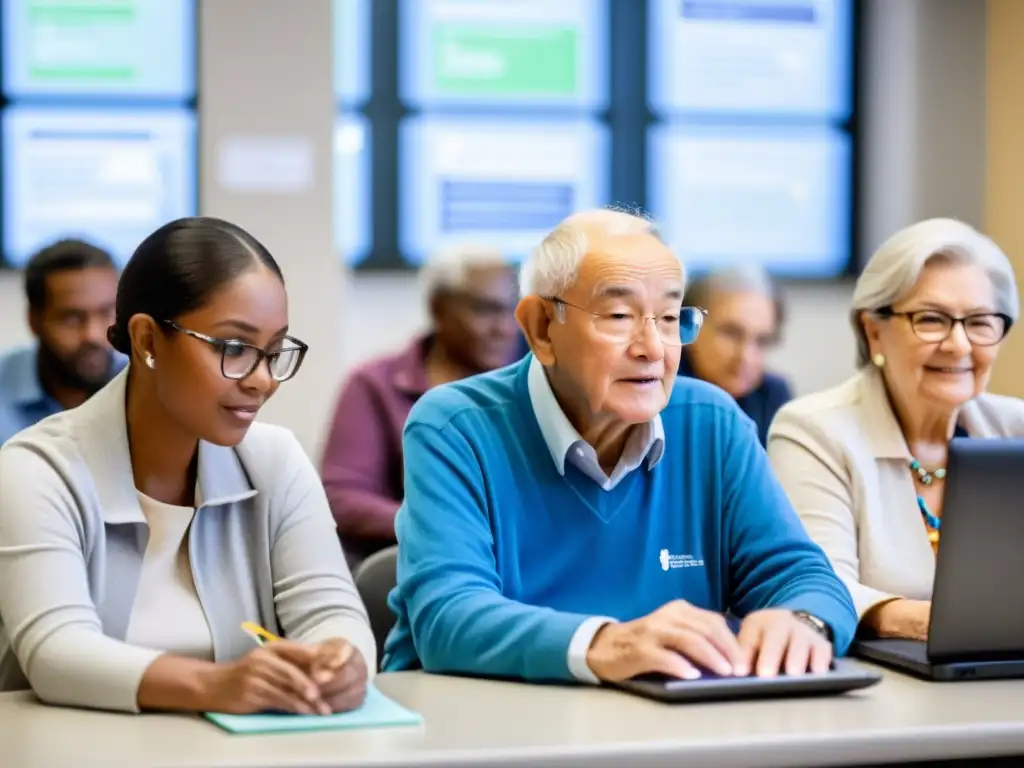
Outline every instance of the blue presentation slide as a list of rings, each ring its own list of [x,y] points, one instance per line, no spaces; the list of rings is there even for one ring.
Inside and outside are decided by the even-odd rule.
[[[665,124],[650,128],[648,147],[648,205],[663,234],[691,270],[744,263],[758,263],[779,275],[797,277],[830,277],[842,273],[849,263],[851,232],[851,143],[848,135],[828,127],[718,127]]]
[[[609,57],[608,0],[400,0],[399,90],[401,99],[409,106],[427,108],[441,106],[502,106],[601,109],[608,104]]]
[[[649,0],[648,101],[655,112],[664,116],[698,113],[799,116],[842,121],[851,114],[853,85],[853,0]]]
[[[358,265],[369,255],[371,248],[371,204],[370,133],[366,119],[360,115],[340,115],[336,121],[334,142],[335,206],[334,225],[336,246],[341,259],[350,266]]]
[[[65,96],[160,99],[183,101],[196,96],[196,0],[3,0],[2,37],[5,94],[12,100],[30,97]]]
[[[479,118],[447,119],[414,116],[400,126],[400,246],[407,260],[417,265],[437,250],[453,245],[478,243],[502,248],[512,259],[522,259],[562,218],[578,210],[606,205],[609,201],[609,150],[607,130],[595,121],[581,119]]]
[[[334,33],[334,80],[335,96],[339,106],[349,109],[362,106],[370,98],[370,51],[371,29],[370,0],[333,0]]]
[[[3,117],[3,182],[4,252],[7,262],[18,268],[38,249],[62,237],[83,237],[112,252],[123,263],[145,237],[162,224],[179,217],[197,214],[196,117],[188,110],[99,110],[8,108]]]

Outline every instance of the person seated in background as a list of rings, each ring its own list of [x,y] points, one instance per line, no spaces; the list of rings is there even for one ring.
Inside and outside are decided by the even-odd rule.
[[[1002,342],[1020,312],[1015,277],[1007,258],[993,241],[961,221],[932,218],[897,232],[876,251],[856,283],[851,319],[857,340],[859,372],[836,388],[795,400],[779,411],[769,434],[768,453],[782,484],[812,538],[822,547],[852,594],[864,632],[884,637],[925,639],[929,624],[930,604],[941,521],[948,440],[958,435],[976,438],[1024,436],[1024,401],[986,393],[986,387]]]
[[[708,310],[705,323],[696,341],[684,350],[680,358],[679,374],[686,376],[697,377],[720,387],[733,397],[744,412],[754,420],[762,446],[766,442],[768,428],[778,409],[792,398],[790,387],[784,377],[765,371],[765,356],[779,341],[784,320],[784,305],[778,290],[770,276],[758,267],[739,267],[714,271],[693,281],[688,287],[684,303]]]
[[[166,224],[143,241],[125,268],[118,287],[115,324],[107,331],[113,347],[131,358],[127,369],[80,407],[54,416],[16,435],[0,451],[0,690],[31,688],[44,702],[122,711],[157,710],[255,712],[270,709],[309,714],[351,709],[361,704],[376,648],[366,614],[347,568],[319,478],[294,436],[284,428],[253,423],[262,405],[298,371],[308,347],[288,334],[287,298],[280,268],[266,248],[239,227],[212,218],[188,218]],[[240,627],[249,620],[286,639],[259,648]]]
[[[118,276],[114,262],[107,252],[81,240],[62,240],[44,249],[31,258],[24,270],[24,281],[28,310],[28,324],[37,343],[18,348],[0,356],[0,446],[16,433],[48,416],[79,405],[101,388],[125,365],[125,359],[111,350],[106,338],[106,330],[112,321]]]
[[[692,679],[704,670],[723,675],[775,675],[827,670],[834,653],[845,653],[856,624],[852,601],[819,548],[811,542],[774,477],[752,422],[722,390],[695,379],[676,379],[681,346],[693,341],[704,318],[700,309],[682,306],[684,276],[681,264],[645,218],[613,209],[574,214],[547,236],[524,267],[517,315],[533,353],[516,365],[432,390],[415,405],[405,431],[405,499],[397,517],[397,586],[388,598],[398,620],[386,643],[384,667],[555,681],[616,681],[647,672]],[[742,619],[736,634],[725,614]]]
[[[403,466],[402,431],[412,405],[431,387],[509,364],[521,356],[520,337],[514,316],[517,293],[515,272],[501,252],[480,246],[467,246],[442,252],[422,266],[421,279],[432,325],[430,332],[413,340],[405,350],[369,361],[353,372],[340,393],[322,459],[321,474],[344,547],[352,567],[376,551],[395,544],[394,517],[403,497]]]

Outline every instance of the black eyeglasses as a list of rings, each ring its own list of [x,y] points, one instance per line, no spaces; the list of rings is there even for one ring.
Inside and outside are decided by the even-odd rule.
[[[915,335],[921,340],[928,343],[941,343],[950,336],[955,325],[959,324],[963,326],[968,341],[979,346],[992,346],[1003,340],[1008,332],[1012,323],[1011,317],[1001,313],[978,313],[959,317],[937,310],[924,310],[897,312],[890,307],[884,307],[876,311],[876,315],[883,318],[902,317],[908,320]]]
[[[164,320],[163,324],[176,331],[202,341],[219,350],[221,354],[221,372],[224,377],[233,380],[243,380],[250,376],[260,363],[266,358],[271,376],[275,381],[282,382],[289,380],[297,373],[308,350],[308,344],[287,336],[275,343],[275,347],[269,350],[234,339],[220,339],[184,328],[172,321]]]

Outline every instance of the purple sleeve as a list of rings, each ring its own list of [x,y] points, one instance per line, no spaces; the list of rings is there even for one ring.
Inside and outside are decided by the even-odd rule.
[[[390,428],[383,393],[379,392],[371,378],[359,371],[346,383],[339,398],[323,455],[322,476],[332,512],[341,534],[353,538],[394,539],[394,518],[401,500],[389,479],[398,475],[389,465],[391,458],[387,432]]]

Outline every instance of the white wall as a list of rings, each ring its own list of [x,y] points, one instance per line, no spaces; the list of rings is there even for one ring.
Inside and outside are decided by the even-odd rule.
[[[18,272],[0,271],[0,350],[12,345],[20,344],[29,340],[30,336],[25,323],[25,306],[22,291],[21,276]]]
[[[334,394],[341,371],[337,331],[343,294],[342,270],[333,248],[333,101],[332,0],[305,0],[285,3],[278,0],[219,0],[201,3],[200,37],[200,198],[203,213],[233,221],[250,231],[273,253],[283,269],[289,291],[289,322],[293,333],[311,346],[304,367],[296,378],[282,386],[260,416],[264,420],[289,425],[309,452],[315,453],[322,438],[323,413]],[[299,167],[305,167],[288,190],[273,189],[258,171],[264,162],[271,171],[294,150]],[[241,168],[225,172],[224,161],[240,147],[248,147],[240,157]]]
[[[342,276],[330,248],[330,182],[329,0],[282,3],[277,0],[222,0],[202,4],[203,212],[230,217],[253,230],[283,262],[292,292],[294,330],[314,347],[301,377],[283,389],[265,417],[292,427],[312,453],[317,450],[340,375],[354,363],[402,344],[423,324],[423,307],[411,274]],[[861,216],[862,251],[868,253],[897,228],[928,215],[955,215],[977,225],[982,221],[985,157],[985,3],[974,0],[864,0],[866,19],[863,64]],[[854,345],[846,314],[853,285],[839,281],[787,286],[791,307],[785,342],[775,355],[774,364],[792,377],[799,393],[810,392],[839,382],[853,371]],[[312,189],[296,197],[226,193],[216,185],[214,145],[223,134],[238,132],[306,135],[313,144],[318,171]],[[0,274],[0,346],[26,339],[20,290],[16,276]]]

